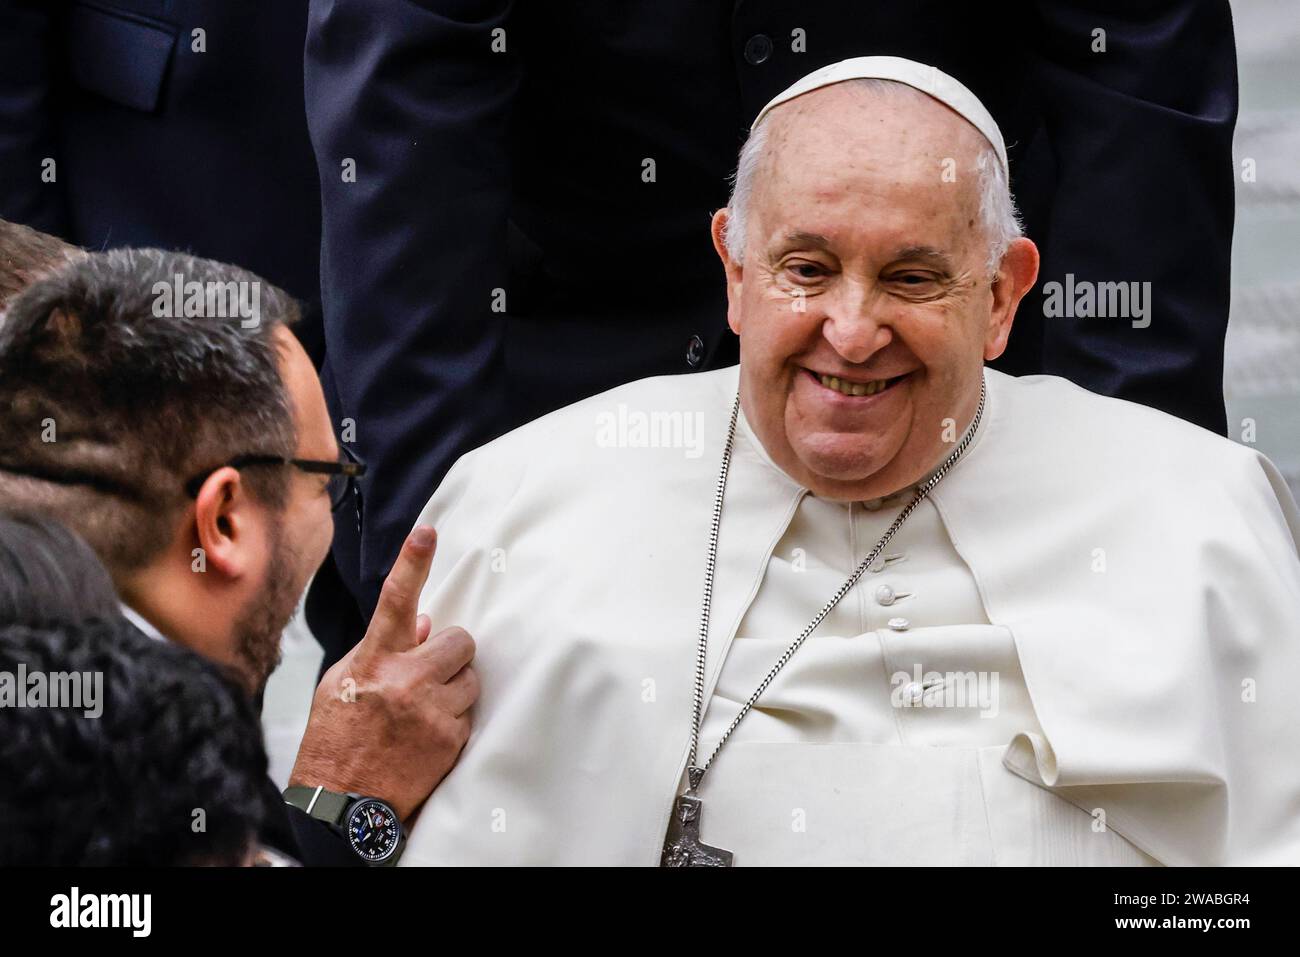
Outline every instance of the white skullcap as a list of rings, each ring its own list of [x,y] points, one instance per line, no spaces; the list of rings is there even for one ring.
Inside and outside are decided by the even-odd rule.
[[[766,104],[751,125],[751,132],[769,111],[780,104],[817,89],[853,79],[872,78],[896,81],[919,90],[948,106],[972,124],[994,147],[1004,174],[1008,174],[1008,162],[1003,138],[994,119],[975,94],[958,80],[934,67],[912,60],[891,56],[868,56],[847,59],[823,67],[801,78]]]

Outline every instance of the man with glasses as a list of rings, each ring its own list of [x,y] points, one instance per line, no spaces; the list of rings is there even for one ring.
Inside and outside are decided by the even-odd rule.
[[[333,512],[347,507],[362,521],[358,481],[366,470],[335,439],[315,368],[289,329],[298,309],[286,294],[245,271],[195,257],[152,250],[116,250],[70,257],[9,301],[0,323],[0,508],[51,514],[85,537],[108,568],[128,615],[143,632],[174,641],[234,670],[250,694],[258,694],[280,659],[280,634],[331,544]],[[414,606],[434,554],[434,530],[417,527],[403,547],[365,640],[323,676],[286,793],[299,811],[272,800],[272,817],[288,815],[294,838],[276,844],[309,864],[353,859],[343,826],[350,806],[365,797],[382,801],[399,821],[409,818],[454,763],[469,733],[468,711],[477,696],[472,639],[458,627],[435,634]],[[213,308],[226,290],[243,288],[255,315]],[[188,293],[181,309],[160,291],[178,285]]]

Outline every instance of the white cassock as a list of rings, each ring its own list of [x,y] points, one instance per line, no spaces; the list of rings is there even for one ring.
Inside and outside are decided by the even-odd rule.
[[[733,852],[736,864],[1300,864],[1300,516],[1276,469],[1259,453],[1145,407],[1093,395],[1055,376],[1014,378],[986,369],[987,410],[970,448],[761,697],[718,756],[702,786],[702,840]],[[461,624],[476,638],[482,691],[470,742],[413,827],[402,864],[657,864],[688,756],[698,621],[715,481],[739,376],[732,370],[643,380],[562,409],[461,458],[419,519],[439,529],[438,553],[420,606],[438,625]],[[867,553],[910,497],[910,491],[872,502],[842,503],[816,498],[772,463],[741,414],[723,510],[706,674],[704,758],[770,666]],[[637,429],[648,422],[681,426],[675,447],[642,447],[675,436]]]

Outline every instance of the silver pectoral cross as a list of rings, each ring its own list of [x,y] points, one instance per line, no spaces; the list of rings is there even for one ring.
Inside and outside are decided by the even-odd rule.
[[[700,839],[700,825],[702,814],[702,801],[691,793],[698,785],[703,776],[702,769],[692,767],[688,769],[691,787],[687,794],[678,797],[671,817],[661,860],[661,867],[731,867],[733,862],[733,852],[705,844]]]

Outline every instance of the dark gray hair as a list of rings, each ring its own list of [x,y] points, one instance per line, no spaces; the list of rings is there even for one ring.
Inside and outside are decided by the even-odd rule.
[[[292,456],[297,441],[290,403],[281,375],[274,329],[297,319],[299,307],[287,294],[242,269],[185,254],[129,249],[84,255],[34,283],[12,301],[0,324],[0,425],[6,441],[0,451],[0,507],[51,514],[81,534],[115,575],[143,566],[171,540],[179,513],[187,501],[186,480],[244,453]],[[252,493],[275,509],[283,508],[289,481],[283,470],[258,468],[244,473]],[[224,291],[239,287],[256,291],[258,319],[254,324],[222,307]],[[166,295],[177,285],[217,292],[187,304]]]

